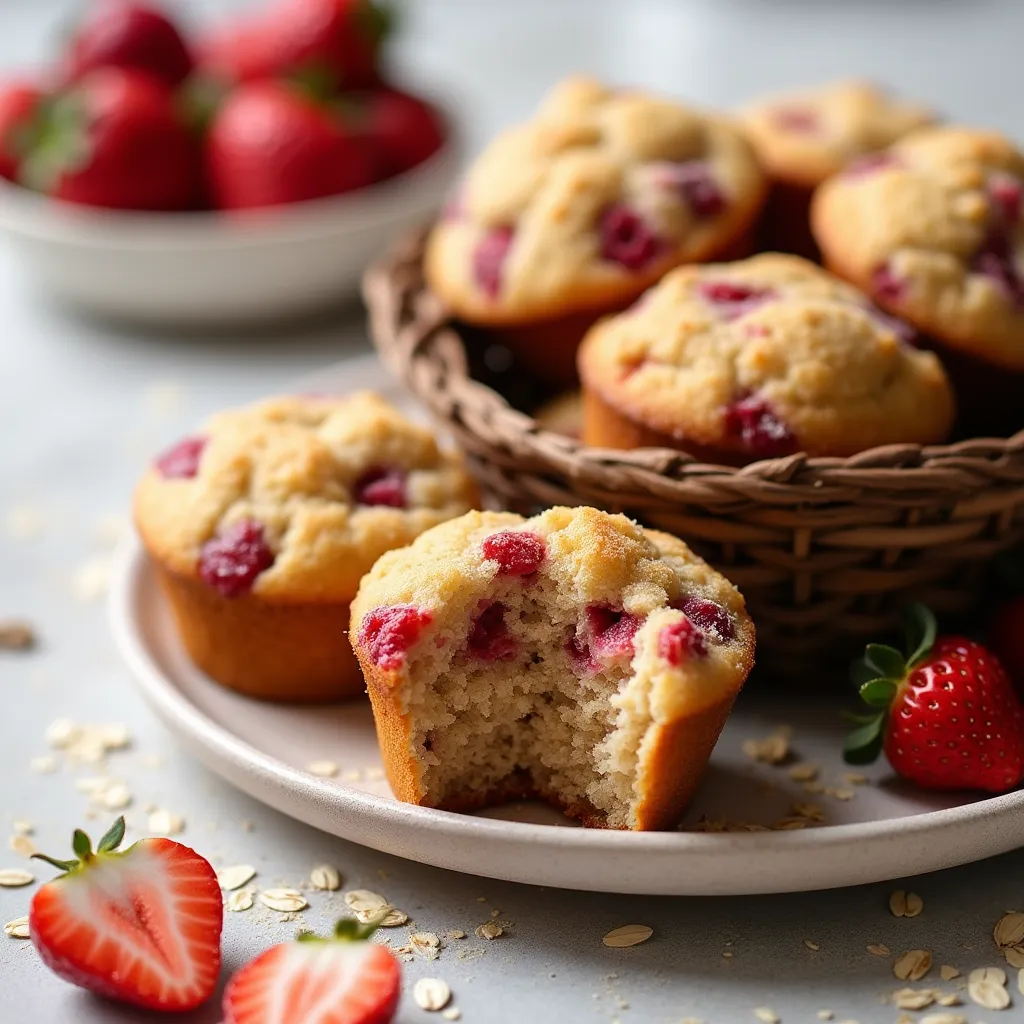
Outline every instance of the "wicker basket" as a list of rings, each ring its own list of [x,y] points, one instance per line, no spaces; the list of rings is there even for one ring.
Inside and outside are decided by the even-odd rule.
[[[555,504],[588,504],[621,512],[680,536],[742,588],[759,630],[759,661],[791,673],[810,668],[894,627],[901,607],[910,599],[924,600],[941,613],[960,613],[977,601],[988,561],[1024,537],[1024,431],[1007,440],[975,439],[940,448],[893,444],[846,459],[796,456],[758,462],[739,470],[702,464],[679,452],[665,449],[612,450],[591,448],[547,430],[469,374],[466,346],[441,305],[425,285],[421,268],[422,235],[401,243],[387,259],[369,270],[363,284],[374,340],[384,363],[430,410],[463,449],[490,502],[526,513]]]

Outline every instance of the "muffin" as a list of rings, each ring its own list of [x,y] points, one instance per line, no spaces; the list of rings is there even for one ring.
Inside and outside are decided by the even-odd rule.
[[[315,702],[354,696],[364,686],[345,633],[350,605],[362,576],[383,552],[409,543],[421,532],[472,508],[478,497],[458,457],[441,451],[430,432],[407,421],[380,397],[366,392],[345,397],[305,396],[275,398],[214,416],[198,436],[187,438],[157,458],[136,489],[134,508],[137,528],[171,608],[184,646],[196,665],[224,686],[252,696],[282,701]]]
[[[483,331],[483,340],[503,340],[530,370],[553,384],[567,386],[575,377],[574,352],[585,330],[599,315],[624,307],[674,265],[749,253],[751,230],[763,202],[767,186],[748,143],[728,120],[634,90],[614,90],[588,78],[571,78],[555,88],[530,122],[501,134],[473,164],[457,198],[431,233],[424,262],[428,284],[457,318]]]
[[[603,321],[590,330],[578,354],[584,397],[583,442],[610,448],[657,446],[680,448],[705,462],[732,465],[797,453],[843,457],[884,443],[936,443],[947,437],[955,414],[951,388],[937,356],[913,347],[912,330],[875,307],[861,293],[808,261],[791,255],[763,254],[738,263],[677,268],[632,309]]]
[[[814,259],[818,254],[809,226],[809,205],[814,188],[857,158],[886,148],[908,133],[933,121],[933,113],[922,105],[898,100],[870,83],[850,80],[765,98],[746,108],[742,123],[762,165],[772,182],[772,190],[763,216],[759,240],[761,248],[794,253]]]
[[[997,133],[954,127],[918,131],[865,163],[855,164],[823,185],[814,199],[811,222],[826,263],[833,271],[869,293],[879,305],[912,323],[941,355],[955,383],[961,410],[961,433],[1006,435],[1024,426],[1020,397],[1024,381],[1024,155],[1008,140]]]
[[[512,513],[473,512],[426,532],[409,547],[385,554],[363,581],[353,605],[350,636],[368,682],[384,762],[393,792],[402,801],[464,812],[515,798],[540,797],[591,827],[639,830],[667,829],[678,823],[697,785],[733,703],[753,664],[754,629],[739,591],[674,537],[642,528],[625,517],[586,508],[553,508],[528,520]]]

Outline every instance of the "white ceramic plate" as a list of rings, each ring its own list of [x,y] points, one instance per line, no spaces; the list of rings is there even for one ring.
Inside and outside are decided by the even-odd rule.
[[[936,870],[1001,853],[1024,844],[1024,791],[986,799],[923,793],[898,783],[882,763],[867,770],[868,785],[848,785],[839,751],[844,728],[837,699],[789,696],[770,699],[752,692],[743,696],[713,756],[711,767],[687,820],[690,825],[702,818],[770,825],[791,814],[795,802],[818,804],[825,822],[797,831],[707,833],[690,831],[638,834],[581,829],[544,806],[513,805],[480,815],[459,815],[397,803],[383,780],[370,709],[362,700],[338,707],[309,709],[261,704],[226,691],[193,668],[182,649],[145,554],[134,539],[122,548],[112,581],[111,616],[116,643],[148,702],[185,745],[213,770],[255,798],[325,831],[391,854],[466,873],[555,887],[649,894],[743,894],[805,890],[859,884]],[[853,800],[807,793],[783,768],[755,763],[741,751],[744,739],[765,737],[779,725],[791,726],[794,757],[821,766],[820,779],[828,786],[854,792]],[[303,382],[302,389],[331,390],[377,385],[394,398],[394,389],[370,360],[355,360]],[[303,767],[320,758],[337,762],[341,775],[330,780],[312,776]]]

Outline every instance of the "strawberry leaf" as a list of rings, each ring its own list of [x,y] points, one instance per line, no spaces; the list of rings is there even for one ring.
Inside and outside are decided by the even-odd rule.
[[[31,859],[36,859],[49,864],[61,871],[66,873],[71,871],[80,865],[78,860],[58,860],[42,853],[36,853],[32,855]]]
[[[877,678],[864,683],[859,690],[860,697],[871,707],[875,708],[886,709],[890,706],[897,692],[897,685],[890,679]]]
[[[914,603],[904,609],[904,627],[907,644],[907,650],[911,652],[907,660],[907,668],[913,668],[926,658],[934,645],[937,633],[937,623],[934,615],[924,604]]]
[[[872,666],[868,664],[865,658],[861,657],[851,662],[850,667],[849,674],[851,682],[858,690],[866,683],[878,678],[878,673]]]
[[[92,848],[91,841],[86,833],[80,829],[76,829],[73,834],[72,847],[80,861],[84,861],[92,856]]]
[[[896,649],[886,645],[876,644],[869,644],[865,649],[864,662],[875,670],[875,677],[901,680],[905,676],[906,666],[902,654]]]
[[[103,853],[116,851],[120,845],[124,838],[126,825],[124,817],[120,816],[100,840],[97,847],[97,852]]]
[[[870,721],[861,725],[850,733],[846,738],[843,749],[844,760],[850,764],[861,765],[870,763],[877,759],[883,744],[883,730],[886,719],[885,713],[880,713]]]
[[[367,941],[376,931],[380,922],[388,912],[386,908],[375,920],[366,924],[362,924],[354,918],[344,918],[338,921],[334,931],[334,939],[342,941]]]

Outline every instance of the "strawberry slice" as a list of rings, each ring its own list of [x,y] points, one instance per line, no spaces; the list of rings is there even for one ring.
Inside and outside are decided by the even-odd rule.
[[[332,938],[323,939],[311,934],[301,934],[296,941],[275,946],[239,970],[228,985],[223,1000],[224,1024],[387,1024],[395,1014],[400,994],[400,965],[388,948],[366,941],[376,928],[347,919],[340,921]]]
[[[210,997],[217,983],[221,960],[220,939],[223,921],[222,898],[214,870],[207,861],[187,847],[166,839],[146,839],[119,851],[126,827],[122,816],[93,849],[86,833],[76,829],[72,844],[77,859],[61,862],[39,854],[35,856],[66,872],[40,888],[32,900],[29,917],[31,940],[45,963],[63,979],[106,997],[162,1011],[185,1011],[199,1006]]]

